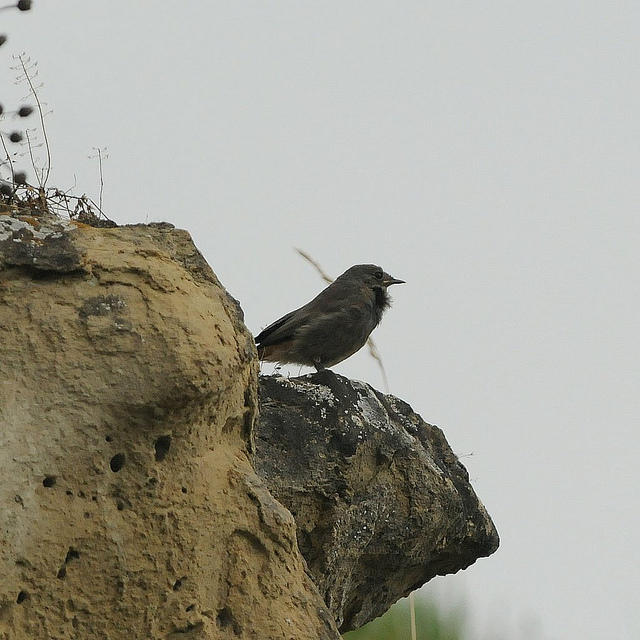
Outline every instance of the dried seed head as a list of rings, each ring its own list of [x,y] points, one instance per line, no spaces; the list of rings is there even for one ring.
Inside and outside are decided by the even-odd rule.
[[[21,172],[16,172],[14,175],[14,180],[15,184],[19,184],[22,185],[27,184],[26,176],[26,172],[20,171]]]
[[[21,132],[15,131],[11,133],[9,137],[10,141],[16,143],[22,141],[23,137]]]
[[[31,0],[19,0],[16,6],[21,11],[27,11],[31,9]]]
[[[3,182],[0,186],[0,193],[4,196],[11,196],[13,192],[13,190],[10,184],[5,182]]]
[[[33,107],[29,106],[24,106],[19,109],[17,113],[18,113],[19,117],[26,117],[30,115],[33,111]]]

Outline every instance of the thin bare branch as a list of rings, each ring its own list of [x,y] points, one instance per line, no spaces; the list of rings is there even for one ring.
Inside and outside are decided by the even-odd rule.
[[[103,199],[104,182],[103,169],[103,160],[109,156],[102,154],[107,149],[97,148],[93,148],[96,150],[99,163],[100,190],[99,193],[99,210],[102,211]]]
[[[11,180],[12,184],[15,184],[15,175],[13,163],[6,145],[6,142],[1,132],[0,135],[0,139],[2,142],[2,146],[4,150],[6,157],[7,161],[9,164],[11,175]]]
[[[17,57],[24,74],[24,78],[28,84],[31,93],[36,103],[39,114],[45,146],[47,158],[45,167],[41,170],[41,174],[36,173],[40,187],[45,188],[48,181],[51,169],[51,153],[44,118],[44,114],[43,105],[33,84],[32,79],[26,65],[28,58],[25,62],[24,54],[21,54]],[[33,76],[37,77],[37,71]]]
[[[32,166],[35,174],[38,178],[39,183],[41,188],[43,188],[39,175],[39,173],[33,153],[34,145],[32,145],[31,141],[28,128],[25,132],[27,143],[28,151]]]

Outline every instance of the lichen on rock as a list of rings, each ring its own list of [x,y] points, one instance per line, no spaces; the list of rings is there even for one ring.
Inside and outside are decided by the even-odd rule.
[[[328,370],[293,379],[277,376],[260,377],[261,416],[256,429],[255,467],[275,497],[295,515],[299,545],[316,584],[342,632],[357,628],[385,612],[396,601],[435,576],[456,572],[498,549],[498,535],[490,517],[470,486],[467,471],[452,451],[440,429],[423,421],[407,404],[394,396],[381,394],[364,383],[349,380]]]

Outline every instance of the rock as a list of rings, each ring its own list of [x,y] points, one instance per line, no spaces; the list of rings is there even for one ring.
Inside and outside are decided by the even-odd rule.
[[[0,215],[0,573],[0,640],[85,640],[89,638],[316,640],[338,640],[339,633],[363,625],[433,576],[454,572],[495,551],[499,542],[494,526],[470,485],[467,475],[438,428],[425,423],[402,401],[326,371],[296,379],[261,378],[262,414],[256,427],[258,384],[256,350],[237,302],[226,292],[187,234],[165,223],[102,229],[49,216]]]
[[[365,384],[349,380],[327,370],[293,379],[276,376],[260,378],[261,415],[255,432],[255,467],[271,493],[295,516],[298,542],[314,580],[342,633],[357,628],[385,612],[393,603],[437,575],[454,573],[497,550],[499,537],[491,519],[471,487],[467,472],[450,448],[441,430],[424,422],[407,404],[391,395],[383,395]]]
[[[251,435],[257,408],[257,367],[255,347],[235,301],[227,294],[186,233],[160,224],[103,229],[50,218],[0,216],[0,544],[0,639],[58,640],[121,639],[333,639],[339,638],[335,624],[308,574],[297,546],[294,519],[273,497],[250,465]]]
[[[20,216],[0,215],[0,270],[6,266],[27,266],[42,270],[57,272],[68,272],[79,268],[83,258],[82,249],[76,246],[71,239],[71,232],[78,227],[72,222],[52,216]]]

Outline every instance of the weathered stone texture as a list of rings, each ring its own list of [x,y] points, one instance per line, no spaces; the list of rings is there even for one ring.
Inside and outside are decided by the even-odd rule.
[[[269,377],[260,380],[261,416],[258,424],[257,352],[237,302],[225,291],[186,233],[165,223],[114,228],[97,228],[56,218],[0,214],[0,640],[190,640],[233,639],[338,640],[338,632],[361,626],[433,576],[458,571],[498,548],[498,534],[439,428],[426,424],[402,401],[326,371],[296,379]]]
[[[407,404],[392,395],[383,395],[365,384],[351,381],[328,370],[298,378],[260,377],[261,416],[256,429],[256,468],[273,495],[293,513],[297,525],[298,543],[315,581],[342,632],[359,627],[385,612],[393,603],[435,576],[456,572],[497,550],[499,540],[495,527],[469,483],[467,471],[450,449],[441,430],[424,422]]]
[[[272,498],[249,464],[250,435],[256,415],[256,356],[252,338],[242,323],[239,308],[222,287],[186,233],[161,224],[103,230],[52,219],[0,216],[0,573],[0,637],[4,640],[172,639],[253,638],[339,638],[335,626],[306,570],[296,544],[295,524],[290,513]]]

